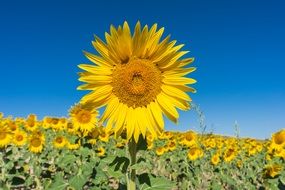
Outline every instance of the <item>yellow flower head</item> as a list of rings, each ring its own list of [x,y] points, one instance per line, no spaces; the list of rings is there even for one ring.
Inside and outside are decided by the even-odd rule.
[[[165,152],[165,151],[164,147],[158,147],[156,150],[156,154],[159,156],[163,155]]]
[[[52,122],[52,118],[47,116],[45,118],[44,116],[43,123],[42,127],[45,129],[47,129],[51,127]]]
[[[10,129],[11,132],[13,133],[17,131],[18,129],[19,131],[19,128],[15,121],[10,121],[12,120],[8,121],[8,123],[7,124]]]
[[[184,134],[184,138],[182,138],[181,143],[189,147],[195,145],[196,145],[197,138],[197,134],[195,132],[191,131],[188,132]]]
[[[280,149],[281,148],[285,147],[285,129],[280,130],[282,131],[277,132],[272,135],[271,144],[272,148]]]
[[[29,115],[25,122],[25,128],[29,131],[33,131],[31,132],[38,130],[38,124],[36,115],[32,114],[30,115]]]
[[[117,148],[123,148],[127,145],[125,141],[121,141],[123,142],[117,142],[116,145]]]
[[[211,163],[214,165],[217,165],[220,161],[220,155],[218,154],[214,154],[211,159]]]
[[[109,134],[105,131],[101,131],[100,135],[99,136],[100,141],[107,142],[109,141]]]
[[[105,150],[103,147],[99,147],[96,151],[98,156],[101,157],[103,157],[104,156],[106,151]]]
[[[94,108],[90,108],[90,105],[85,104],[85,105],[78,104],[73,107],[72,107],[70,111],[70,115],[72,123],[75,128],[75,129],[79,130],[84,133],[88,133],[92,131],[96,126],[97,122],[97,118],[98,113]]]
[[[225,152],[223,156],[223,157],[226,162],[230,162],[231,161],[235,158],[236,154],[236,150],[232,148],[228,148]]]
[[[12,137],[12,134],[8,126],[1,126],[0,124],[0,148],[7,146],[10,142]]]
[[[195,79],[184,77],[195,70],[193,67],[187,68],[184,67],[193,62],[194,58],[189,58],[181,59],[188,51],[180,51],[183,45],[175,45],[176,41],[169,41],[170,35],[161,41],[164,28],[157,30],[157,23],[150,28],[146,25],[142,29],[139,21],[136,25],[132,35],[128,24],[125,21],[123,25],[116,28],[111,25],[110,34],[106,33],[106,43],[96,36],[92,44],[99,54],[97,55],[85,52],[86,57],[95,65],[83,64],[78,66],[87,72],[81,72],[79,80],[86,83],[77,88],[80,90],[92,90],[89,94],[85,95],[81,100],[82,103],[91,103],[95,108],[106,107],[101,118],[102,123],[107,122],[106,126],[108,130],[114,127],[114,131],[117,137],[124,131],[126,131],[128,141],[132,136],[137,143],[141,133],[144,137],[148,130],[156,138],[164,129],[163,113],[173,122],[177,122],[179,115],[176,108],[187,111],[190,107],[190,98],[186,92],[194,92],[196,90],[186,85],[196,83]]]
[[[204,153],[203,152],[200,148],[196,147],[193,147],[192,149],[191,147],[188,153],[188,158],[191,160],[195,160],[199,158],[203,157]]]
[[[170,151],[174,151],[176,148],[176,142],[172,140],[173,141],[169,141],[167,145],[168,145],[169,152]]]
[[[53,140],[53,144],[55,148],[59,148],[59,149],[64,147],[66,145],[67,141],[65,137],[62,136],[58,136]]]
[[[271,176],[269,177],[273,178],[278,175],[279,175],[282,170],[282,166],[277,164],[270,164],[272,165],[267,165],[265,168],[264,174],[266,175],[264,176]]]
[[[13,138],[13,143],[18,146],[22,146],[26,144],[27,140],[27,134],[23,131],[21,131],[19,130],[15,132]]]
[[[30,136],[29,141],[29,150],[34,153],[38,153],[42,152],[44,143],[45,143],[45,138],[43,134],[41,132],[37,131],[38,132],[35,132]]]
[[[80,146],[80,142],[76,143],[73,144],[68,141],[67,142],[67,148],[70,150],[75,150],[79,148]]]

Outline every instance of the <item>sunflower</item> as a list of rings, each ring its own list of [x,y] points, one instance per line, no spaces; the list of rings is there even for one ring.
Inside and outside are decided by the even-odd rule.
[[[30,115],[29,115],[25,122],[25,126],[24,124],[25,128],[29,131],[33,131],[32,132],[37,130],[39,125],[38,124],[36,115],[32,114]]]
[[[40,153],[42,151],[44,143],[45,143],[45,139],[44,135],[40,132],[36,131],[38,132],[35,132],[30,136],[29,141],[29,150],[34,153]]]
[[[172,140],[173,141],[169,141],[167,145],[169,149],[169,151],[174,151],[176,148],[176,142]]]
[[[67,142],[67,148],[70,150],[74,150],[79,149],[81,144],[79,143],[81,142],[75,143],[74,144],[69,142],[68,140]]]
[[[22,146],[26,144],[27,138],[27,134],[23,131],[19,130],[15,132],[13,138],[13,143],[18,146]]]
[[[281,165],[276,164],[272,164],[270,165],[266,165],[264,169],[264,172],[265,176],[273,178],[278,175],[279,175],[282,170],[283,169]]]
[[[276,149],[283,149],[281,148],[285,147],[285,129],[282,129],[282,130],[273,134],[271,140],[271,148]]]
[[[12,137],[11,132],[9,127],[5,126],[0,126],[0,148],[5,147],[10,143]]]
[[[156,154],[159,156],[163,155],[165,152],[165,151],[164,147],[158,147],[156,150]]]
[[[88,133],[90,132],[96,127],[97,119],[98,112],[94,109],[89,106],[91,105],[85,104],[78,104],[71,108],[70,113],[71,121],[75,129],[80,131],[84,133]]]
[[[203,152],[200,148],[196,147],[194,147],[190,149],[188,153],[188,158],[193,161],[194,160],[198,159],[199,158],[203,157],[204,153]]]
[[[11,132],[14,133],[18,130],[19,130],[19,128],[15,121],[8,121],[8,123],[7,124],[10,129]]]
[[[109,141],[109,135],[106,131],[102,131],[99,136],[100,141],[107,142]]]
[[[236,156],[236,150],[232,148],[228,148],[225,152],[223,156],[224,160],[227,162],[231,162]]]
[[[211,159],[211,163],[214,165],[217,165],[220,161],[220,155],[218,154],[214,154]]]
[[[66,141],[67,142],[65,137],[61,136],[57,136],[53,141],[53,143],[54,147],[59,149],[64,147],[66,145]]]
[[[110,34],[105,33],[106,43],[96,36],[92,43],[99,55],[84,52],[86,57],[96,65],[84,64],[78,66],[87,72],[81,72],[79,80],[87,83],[78,87],[79,90],[90,90],[92,91],[81,99],[81,103],[90,103],[96,108],[106,107],[100,121],[105,124],[108,130],[114,127],[114,131],[117,137],[124,131],[126,131],[128,141],[132,136],[137,142],[141,133],[144,137],[148,130],[156,138],[164,130],[164,123],[163,114],[167,116],[171,121],[177,123],[179,116],[176,108],[183,110],[190,110],[190,98],[186,92],[190,92],[194,93],[195,89],[186,85],[196,83],[194,79],[185,76],[194,71],[194,67],[186,68],[184,67],[193,62],[194,58],[189,58],[181,59],[188,51],[179,51],[184,45],[175,45],[177,41],[169,41],[170,35],[161,41],[164,28],[157,30],[157,24],[155,24],[149,29],[147,25],[141,29],[141,25],[138,21],[132,36],[131,31],[126,21],[123,25],[116,28],[112,25],[110,29]]]
[[[101,157],[103,157],[104,156],[106,151],[105,150],[103,147],[99,147],[96,151],[98,156]]]
[[[181,139],[180,143],[189,147],[193,146],[197,144],[197,134],[193,131],[188,131],[188,132],[183,135],[185,136]]]

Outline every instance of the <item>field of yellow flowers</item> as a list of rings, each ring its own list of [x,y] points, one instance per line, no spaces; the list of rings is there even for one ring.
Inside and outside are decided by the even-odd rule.
[[[256,139],[227,137],[211,134],[200,135],[193,131],[183,132],[177,132],[165,131],[156,139],[148,132],[145,137],[141,136],[138,142],[138,148],[137,161],[135,165],[130,166],[130,160],[127,148],[128,141],[123,135],[114,139],[114,132],[101,127],[96,127],[89,132],[77,130],[68,118],[62,118],[46,117],[42,120],[38,120],[36,115],[31,114],[26,118],[16,118],[0,116],[0,189],[50,189],[54,190],[71,189],[126,189],[129,170],[136,169],[137,181],[137,187],[142,190],[147,189],[155,189],[159,190],[174,189],[285,189],[285,133],[284,129],[272,135],[271,139],[261,141]]]

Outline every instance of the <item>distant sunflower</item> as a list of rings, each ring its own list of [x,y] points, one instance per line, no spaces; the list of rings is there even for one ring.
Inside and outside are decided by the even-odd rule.
[[[213,165],[217,165],[220,161],[220,155],[216,153],[217,154],[214,154],[211,158],[211,162]]]
[[[43,150],[43,146],[45,142],[45,138],[43,134],[40,132],[35,132],[30,136],[29,141],[29,150],[34,153],[39,153]]]
[[[196,147],[193,147],[192,149],[191,147],[188,153],[188,158],[193,161],[194,160],[198,159],[199,158],[203,157],[204,153],[203,152],[200,148]]]
[[[69,113],[70,115],[73,126],[76,130],[79,130],[84,133],[88,133],[90,132],[96,127],[97,119],[98,112],[93,108],[91,108],[88,104],[82,105],[83,104],[78,104],[71,108],[71,109]]]
[[[271,148],[276,149],[283,149],[281,148],[285,147],[285,129],[283,129],[277,132],[272,135],[271,144]]]
[[[32,114],[30,115],[29,115],[25,122],[25,126],[24,124],[25,128],[29,131],[33,131],[31,132],[38,130],[38,125],[39,127],[37,120],[37,116],[33,114]]]
[[[281,173],[282,169],[283,169],[281,165],[276,164],[272,164],[270,165],[266,165],[264,169],[264,174],[266,178],[266,176],[269,177],[273,178]]]
[[[67,141],[65,137],[62,136],[58,136],[53,140],[53,144],[55,148],[59,148],[59,149],[64,147],[66,145]]]
[[[15,132],[13,136],[13,143],[18,146],[22,146],[26,144],[27,138],[27,134],[23,131],[19,130]]]
[[[102,147],[99,147],[96,151],[98,156],[101,157],[105,156],[105,154],[106,150]]]
[[[79,149],[81,145],[80,142],[76,143],[74,143],[74,144],[69,142],[68,140],[67,142],[67,148],[70,150],[74,150]]]
[[[7,126],[0,126],[0,148],[7,146],[10,142],[12,137],[12,134],[9,127]]]
[[[179,117],[179,115],[176,109],[186,110],[190,109],[190,98],[186,92],[194,92],[196,90],[186,85],[196,83],[194,79],[185,76],[196,70],[192,67],[186,68],[184,67],[193,62],[193,58],[179,59],[189,52],[180,50],[184,45],[175,45],[176,41],[169,41],[170,35],[161,41],[164,28],[157,30],[157,24],[155,24],[149,29],[147,25],[141,29],[140,22],[136,23],[133,36],[126,21],[123,25],[116,28],[112,25],[110,29],[110,34],[105,33],[106,43],[96,36],[92,44],[99,54],[98,56],[84,51],[87,58],[96,65],[82,64],[78,66],[87,72],[81,72],[79,80],[88,83],[78,87],[79,90],[92,90],[89,94],[85,95],[81,100],[82,103],[90,102],[96,108],[106,107],[100,121],[106,123],[108,130],[114,127],[114,131],[118,137],[125,129],[129,140],[133,136],[137,142],[140,134],[144,136],[148,130],[156,138],[164,130],[164,125],[163,114],[167,116],[170,120],[176,123]]]
[[[159,156],[163,155],[165,153],[165,149],[162,147],[158,147],[156,150],[156,154]]]

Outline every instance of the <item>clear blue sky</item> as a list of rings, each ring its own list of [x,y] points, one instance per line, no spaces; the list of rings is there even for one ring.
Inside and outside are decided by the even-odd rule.
[[[86,93],[75,89],[80,84],[77,79],[78,64],[88,62],[81,50],[95,52],[90,44],[94,34],[104,38],[104,32],[109,30],[109,24],[119,25],[127,20],[132,28],[139,19],[144,24],[151,25],[155,23],[165,27],[165,33],[170,35],[180,43],[186,44],[184,49],[191,51],[189,55],[196,58],[194,65],[199,69],[192,75],[198,82],[195,86],[198,91],[192,98],[196,104],[200,105],[205,114],[208,127],[218,133],[230,135],[234,134],[234,121],[238,122],[242,136],[249,136],[259,138],[269,137],[271,133],[285,127],[285,10],[285,1],[250,1],[246,0],[228,1],[178,1],[60,1],[0,1],[0,85],[0,109],[5,115],[26,116],[30,113],[37,113],[41,119],[44,115],[59,116],[66,116],[69,108]],[[185,130],[198,128],[197,115],[191,111],[185,113],[181,111],[179,126],[167,122],[166,129]]]

